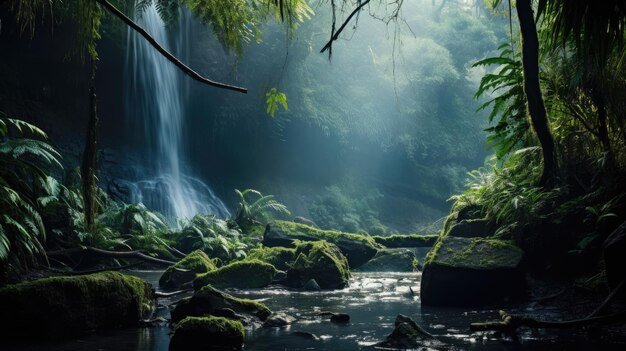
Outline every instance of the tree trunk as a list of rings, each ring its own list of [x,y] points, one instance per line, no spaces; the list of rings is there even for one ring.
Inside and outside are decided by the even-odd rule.
[[[89,90],[90,110],[89,120],[87,130],[87,134],[81,167],[81,171],[83,194],[83,207],[85,219],[85,226],[87,231],[92,231],[94,228],[94,222],[96,211],[96,178],[95,174],[97,158],[97,130],[98,126],[97,105],[96,89],[95,85],[96,65],[96,59],[92,58],[91,86]]]
[[[524,90],[527,100],[528,112],[530,116],[532,126],[538,138],[542,148],[543,158],[543,171],[539,185],[547,186],[553,182],[556,174],[556,167],[555,146],[553,138],[549,128],[546,112],[539,81],[539,43],[531,2],[531,0],[518,0],[516,8],[521,31],[522,43],[522,58],[524,77]]]

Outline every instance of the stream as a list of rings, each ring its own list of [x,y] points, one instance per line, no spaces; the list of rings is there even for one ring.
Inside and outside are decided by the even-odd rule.
[[[383,339],[392,332],[394,320],[397,314],[407,315],[439,339],[449,345],[448,350],[623,350],[623,345],[601,340],[591,340],[583,330],[541,331],[522,330],[517,340],[491,333],[469,333],[469,323],[497,318],[497,309],[485,309],[429,308],[420,306],[419,297],[413,297],[409,289],[419,292],[421,273],[386,273],[354,273],[349,287],[344,289],[318,292],[293,291],[278,287],[256,290],[227,290],[234,295],[262,301],[274,312],[283,312],[298,318],[296,322],[286,328],[246,329],[245,350],[346,350],[373,349],[371,345]],[[9,350],[155,350],[164,351],[168,350],[170,328],[165,325],[151,328],[138,328],[98,334],[79,339],[57,343],[13,345]],[[337,325],[315,315],[323,310],[350,314],[351,322],[345,325]],[[134,271],[128,273],[138,276],[157,286],[161,271]],[[539,313],[542,318],[559,319],[558,311],[543,308]],[[517,306],[517,311],[537,312],[535,304]],[[168,318],[170,314],[165,306],[157,310],[158,315]],[[171,304],[175,299],[159,299],[161,305]],[[299,332],[312,333],[314,338],[302,336]]]

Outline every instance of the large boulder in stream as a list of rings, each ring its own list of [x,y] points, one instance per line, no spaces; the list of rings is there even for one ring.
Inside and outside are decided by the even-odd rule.
[[[368,261],[376,254],[378,250],[383,248],[380,244],[376,243],[372,237],[365,235],[326,230],[322,230],[303,224],[285,221],[275,221],[268,224],[264,234],[263,245],[270,247],[278,246],[287,247],[291,247],[295,246],[294,240],[307,241],[315,241],[324,240],[337,246],[346,257],[351,268],[359,267]]]
[[[250,260],[236,261],[231,263],[216,270],[199,275],[194,281],[194,287],[197,291],[204,286],[208,285],[212,285],[219,288],[262,288],[271,284],[278,271],[273,265],[259,260],[252,259]]]
[[[358,268],[358,271],[367,272],[412,272],[417,270],[418,261],[414,252],[408,249],[385,249],[379,251],[372,259],[362,266]]]
[[[217,269],[217,267],[213,261],[203,252],[199,250],[196,250],[172,266],[168,267],[159,280],[159,286],[166,289],[174,289],[179,288],[195,279],[198,274],[209,272]]]
[[[287,284],[300,289],[313,279],[321,289],[336,289],[343,288],[349,284],[350,272],[346,258],[336,245],[323,241],[317,241],[315,242],[299,242],[296,248],[296,258],[291,268],[287,273]]]
[[[423,305],[468,306],[495,303],[512,298],[521,298],[525,292],[525,277],[521,266],[523,257],[523,251],[508,241],[479,238],[463,238],[447,236],[441,239],[429,253],[425,260],[421,284],[421,300]]]
[[[174,330],[170,341],[169,350],[174,351],[203,350],[212,350],[229,351],[242,349],[245,335],[243,326],[241,322],[221,317],[188,317],[179,322]]]
[[[204,286],[191,297],[181,300],[171,312],[172,323],[177,323],[187,317],[221,316],[239,320],[245,324],[250,324],[266,320],[272,313],[264,304],[251,300],[238,298],[214,288],[211,286]]]
[[[287,271],[290,267],[291,263],[295,260],[295,248],[277,247],[261,247],[250,250],[248,254],[247,259],[257,259],[264,262],[271,264],[276,268],[280,270]]]
[[[58,339],[82,335],[94,331],[137,326],[140,320],[150,317],[155,305],[154,293],[150,284],[139,278],[115,272],[104,272],[91,275],[54,277],[47,278],[6,286],[0,289],[0,310],[2,314],[0,321],[0,340],[13,339]]]

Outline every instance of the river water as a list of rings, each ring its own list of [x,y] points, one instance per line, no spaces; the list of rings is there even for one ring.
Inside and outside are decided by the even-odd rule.
[[[229,290],[233,295],[263,301],[273,312],[284,312],[299,319],[291,327],[247,330],[244,350],[346,350],[373,349],[372,344],[383,339],[392,332],[394,320],[397,314],[407,315],[448,345],[445,350],[622,350],[624,346],[600,340],[591,340],[584,331],[539,331],[525,330],[521,332],[518,341],[492,333],[470,333],[469,323],[497,318],[497,311],[493,309],[474,309],[428,308],[420,306],[419,299],[411,294],[410,288],[418,293],[421,273],[354,273],[349,287],[345,289],[319,292],[306,292],[292,291],[277,287],[258,290]],[[27,345],[15,345],[15,350],[168,350],[170,328],[166,326],[150,328],[137,328],[105,333],[60,343]],[[346,325],[336,325],[315,315],[323,311],[348,313],[352,320]],[[161,272],[128,272],[141,277],[156,286]],[[558,312],[547,309],[539,311],[542,318],[559,318]],[[537,311],[533,305],[519,306],[518,311],[529,312]],[[167,307],[162,307],[157,312],[167,318],[169,314]],[[174,301],[165,298],[159,303],[166,306]],[[311,333],[316,337],[304,337],[298,332]]]

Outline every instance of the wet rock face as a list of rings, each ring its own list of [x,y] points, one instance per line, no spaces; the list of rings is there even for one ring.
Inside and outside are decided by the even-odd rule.
[[[221,317],[188,317],[179,322],[174,330],[169,347],[169,351],[208,350],[218,350],[222,351],[242,350],[244,339],[244,329],[241,322]]]
[[[324,240],[337,246],[346,257],[351,268],[359,267],[368,261],[376,254],[378,250],[383,248],[380,244],[376,243],[372,237],[365,235],[350,233],[346,233],[334,231],[322,230],[306,225],[292,222],[282,221],[275,221],[267,225],[263,240],[263,245],[269,247],[281,246],[284,247],[294,247],[293,240],[310,241],[315,241]]]
[[[293,317],[289,315],[281,313],[277,314],[273,314],[263,323],[263,327],[268,328],[277,327],[281,327],[286,326],[293,323],[296,319]]]
[[[448,232],[448,236],[456,237],[471,238],[476,238],[480,237],[485,238],[493,235],[495,231],[493,227],[488,220],[484,219],[469,219],[460,221],[452,226]]]
[[[395,329],[385,340],[376,344],[375,346],[380,348],[401,349],[415,349],[424,347],[429,350],[433,349],[435,350],[439,349],[438,346],[443,346],[443,343],[440,342],[414,322],[413,320],[406,316],[402,315],[397,315],[395,322]]]
[[[523,257],[523,251],[510,242],[492,239],[448,237],[440,240],[427,256],[422,277],[421,288],[421,300],[424,305],[459,306],[470,306],[496,303],[508,299],[518,299],[524,296],[526,288],[525,279],[521,265]]]
[[[0,310],[3,316],[0,320],[0,334],[3,339],[58,339],[86,334],[95,331],[137,326],[141,320],[150,316],[154,308],[154,295],[151,285],[139,278],[125,275],[114,271],[80,276],[45,278],[29,282],[6,286],[0,290]]]
[[[264,304],[254,301],[246,299],[240,299],[209,286],[205,286],[194,294],[191,298],[181,300],[171,312],[172,323],[176,323],[187,317],[220,316],[232,318],[240,320],[243,324],[247,325],[261,322],[267,319],[272,313]]]

